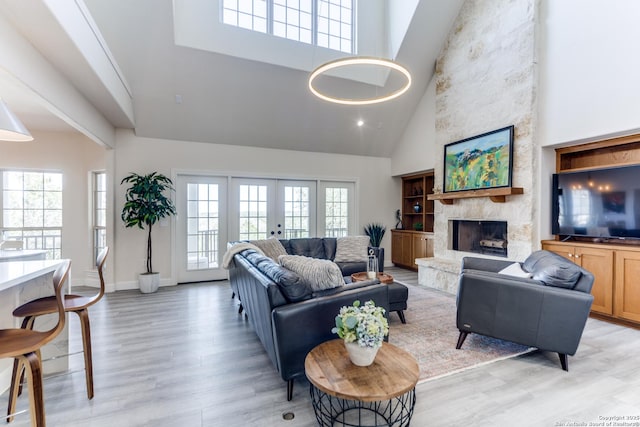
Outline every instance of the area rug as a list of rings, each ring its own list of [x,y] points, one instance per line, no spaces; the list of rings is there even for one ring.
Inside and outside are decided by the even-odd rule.
[[[497,361],[517,356],[535,350],[528,347],[505,341],[469,333],[460,351],[455,348],[459,333],[456,327],[456,305],[455,296],[444,292],[405,283],[409,289],[408,308],[405,312],[406,324],[401,323],[396,313],[390,314],[390,325],[389,342],[409,352],[417,359],[420,369],[419,383],[455,373]]]

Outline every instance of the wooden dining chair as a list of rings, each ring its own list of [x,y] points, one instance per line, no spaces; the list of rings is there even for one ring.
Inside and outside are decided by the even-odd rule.
[[[96,261],[96,265],[100,282],[100,287],[99,292],[92,296],[84,296],[72,294],[63,295],[64,308],[66,312],[74,312],[79,316],[82,334],[85,365],[85,373],[87,393],[88,399],[92,399],[94,395],[90,325],[88,308],[98,302],[103,296],[105,292],[105,287],[103,273],[103,267],[110,248],[106,247],[100,251]],[[33,300],[20,306],[13,311],[14,317],[24,317],[21,328],[26,329],[33,329],[35,318],[39,316],[54,313],[57,308],[56,298],[52,296]],[[14,375],[19,367],[14,362]],[[18,390],[19,395],[22,390]]]
[[[55,326],[47,331],[35,331],[31,329],[18,328],[0,329],[0,358],[14,358],[14,363],[17,367],[12,378],[11,389],[9,398],[7,422],[12,422],[17,400],[17,392],[21,375],[17,375],[17,370],[26,371],[30,399],[31,427],[45,426],[45,416],[42,377],[42,364],[40,352],[41,347],[53,340],[62,330],[65,324],[65,314],[62,293],[62,289],[67,278],[71,261],[66,259],[55,271],[53,277],[53,283],[55,291],[55,301],[58,320]]]

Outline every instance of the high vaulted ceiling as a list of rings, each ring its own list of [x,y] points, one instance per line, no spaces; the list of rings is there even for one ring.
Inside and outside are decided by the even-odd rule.
[[[413,85],[408,93],[390,102],[368,106],[347,106],[329,103],[315,98],[307,88],[308,72],[175,45],[174,41],[173,6],[172,0],[84,0],[86,6],[127,82],[133,105],[133,124],[118,109],[117,102],[105,92],[90,66],[51,15],[30,12],[24,3],[45,3],[49,0],[0,0],[0,9],[23,36],[76,87],[79,92],[115,127],[133,127],[137,135],[146,137],[308,151],[390,157],[432,76],[436,60],[463,0],[420,0],[395,59],[409,69],[413,76]],[[55,109],[0,72],[0,94],[30,129],[63,130],[70,127],[55,117]],[[366,123],[361,128],[355,124],[360,118]],[[344,80],[345,88],[354,83]]]

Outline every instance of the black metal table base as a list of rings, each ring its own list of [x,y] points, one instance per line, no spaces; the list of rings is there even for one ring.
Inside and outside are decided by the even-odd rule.
[[[416,400],[415,388],[402,395],[389,400],[370,402],[343,399],[328,394],[320,390],[311,384],[310,389],[311,399],[316,418],[320,426],[375,427],[400,427],[409,426]]]

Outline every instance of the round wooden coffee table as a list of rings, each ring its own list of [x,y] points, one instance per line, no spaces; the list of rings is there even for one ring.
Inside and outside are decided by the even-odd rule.
[[[377,275],[378,280],[382,283],[386,284],[393,283],[394,279],[391,275],[380,271]],[[358,273],[351,274],[351,278],[352,282],[354,282],[370,280],[366,272],[360,272]]]
[[[407,352],[391,344],[384,342],[377,355],[373,364],[367,367],[356,366],[350,360],[342,339],[337,339],[318,345],[305,358],[305,373],[310,382],[310,392],[316,418],[320,426],[409,426],[416,400],[415,389],[419,376],[419,367],[414,357]]]

